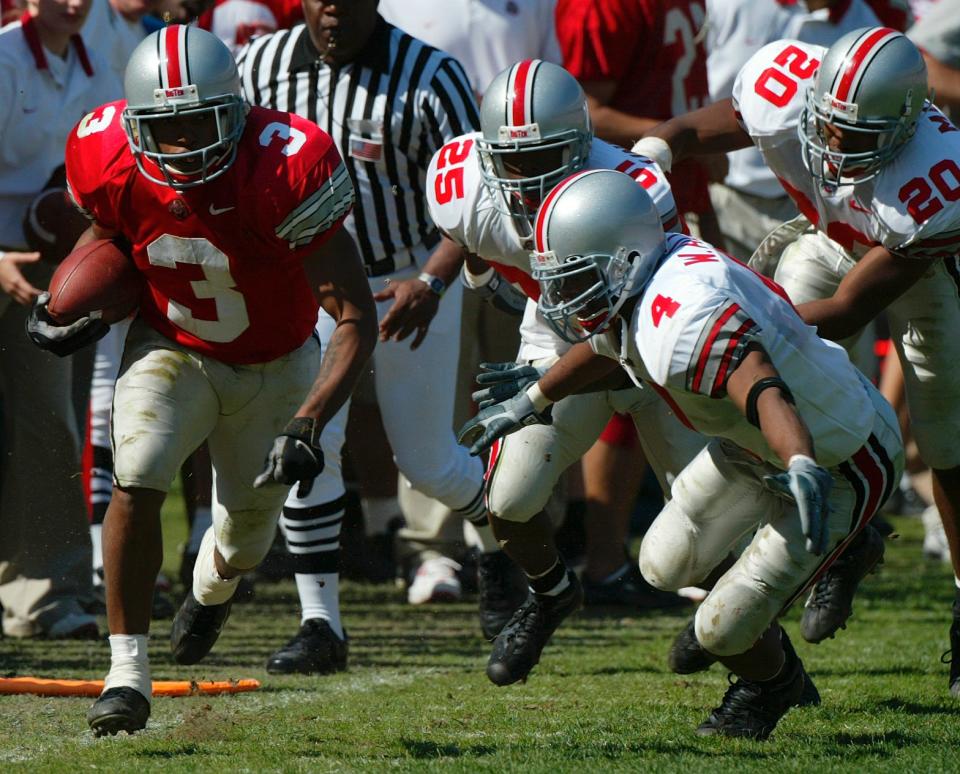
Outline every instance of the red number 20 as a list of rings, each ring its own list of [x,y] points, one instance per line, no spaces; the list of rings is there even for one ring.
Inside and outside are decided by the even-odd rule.
[[[819,60],[809,57],[800,49],[793,45],[789,45],[774,58],[774,62],[782,68],[786,67],[788,72],[776,67],[769,67],[762,72],[755,83],[755,92],[776,107],[784,107],[791,101],[797,92],[798,86],[797,80],[804,80],[811,77],[816,71],[819,65]],[[771,81],[775,82],[777,88],[771,88]]]
[[[952,159],[944,159],[932,166],[928,173],[929,180],[923,177],[916,177],[908,181],[899,191],[899,200],[906,205],[908,213],[918,224],[927,220],[943,209],[945,205],[942,200],[933,193],[934,186],[941,196],[949,202],[960,200],[960,166]],[[933,188],[929,182],[933,181]]]
[[[461,199],[464,195],[464,170],[461,164],[466,160],[472,147],[473,140],[467,140],[463,142],[452,142],[444,146],[440,150],[437,162],[438,173],[435,179],[435,197],[439,205],[448,204],[454,198]],[[449,165],[452,167],[442,174],[438,171]]]

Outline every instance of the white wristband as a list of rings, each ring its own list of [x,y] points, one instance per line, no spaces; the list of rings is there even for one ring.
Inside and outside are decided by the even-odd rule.
[[[6,252],[2,251],[0,251],[0,261],[2,261],[6,256]]]
[[[809,461],[812,465],[817,465],[816,461],[810,457],[806,455],[800,454],[796,454],[791,456],[788,462],[788,468],[793,465],[794,461]]]
[[[538,413],[542,413],[549,406],[555,402],[545,396],[539,386],[538,381],[529,386],[526,391],[526,395],[531,401],[535,409]]]
[[[631,149],[633,153],[645,156],[656,162],[665,173],[671,172],[673,155],[669,144],[661,138],[651,136],[642,138],[635,143]]]
[[[474,290],[486,286],[493,277],[495,270],[491,267],[487,269],[481,274],[474,274],[464,263],[462,275],[463,284],[469,289]]]

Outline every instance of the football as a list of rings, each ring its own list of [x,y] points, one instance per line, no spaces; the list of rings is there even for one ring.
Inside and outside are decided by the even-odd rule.
[[[143,276],[129,256],[112,240],[103,239],[91,242],[71,252],[62,262],[54,273],[49,286],[50,300],[46,310],[58,324],[67,324],[92,312],[101,311],[103,321],[109,324],[122,320],[138,306],[144,283]]]

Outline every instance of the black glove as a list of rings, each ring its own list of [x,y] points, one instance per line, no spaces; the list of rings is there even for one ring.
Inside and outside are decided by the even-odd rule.
[[[296,496],[302,498],[310,493],[315,478],[320,475],[324,467],[324,458],[320,444],[320,430],[315,419],[300,417],[296,417],[289,422],[282,432],[275,439],[272,447],[266,458],[264,470],[254,481],[254,487],[259,488],[271,483],[290,485],[299,483]]]
[[[109,330],[109,326],[98,317],[85,316],[68,325],[58,325],[50,316],[47,310],[50,294],[44,291],[36,300],[26,320],[26,332],[33,343],[42,350],[49,351],[60,357],[66,356],[101,339]]]
[[[471,396],[481,409],[510,398],[524,390],[531,384],[538,381],[547,371],[548,367],[538,367],[512,362],[502,363],[480,363],[481,372],[476,376],[476,384],[484,385],[484,389],[473,392]]]

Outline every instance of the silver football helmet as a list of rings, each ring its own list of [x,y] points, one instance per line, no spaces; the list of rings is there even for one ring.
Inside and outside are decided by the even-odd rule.
[[[554,187],[538,211],[534,226],[534,251],[531,258],[532,276],[540,283],[539,309],[557,333],[569,343],[579,342],[607,329],[625,302],[643,290],[665,250],[665,237],[658,212],[649,194],[631,177],[616,170],[584,170]]]
[[[829,48],[807,93],[798,128],[805,166],[821,184],[832,186],[856,184],[874,178],[883,166],[894,158],[913,135],[928,94],[926,67],[921,53],[906,36],[889,28],[860,28],[846,34]],[[833,124],[866,149],[849,152],[829,149],[824,124]]]
[[[480,113],[482,137],[477,141],[482,178],[501,210],[510,214],[522,239],[529,239],[536,209],[553,186],[586,164],[593,135],[585,94],[576,79],[559,65],[535,59],[520,61],[498,74],[484,93]]]
[[[243,131],[247,108],[241,94],[238,70],[231,52],[214,34],[193,26],[171,25],[150,34],[133,50],[125,72],[124,88],[127,104],[122,115],[125,132],[141,173],[154,182],[180,189],[201,185],[223,174],[235,160],[238,141]],[[187,119],[209,116],[210,144],[181,153],[162,153],[153,134],[159,123],[173,118]],[[156,167],[144,165],[144,158],[149,159]]]

